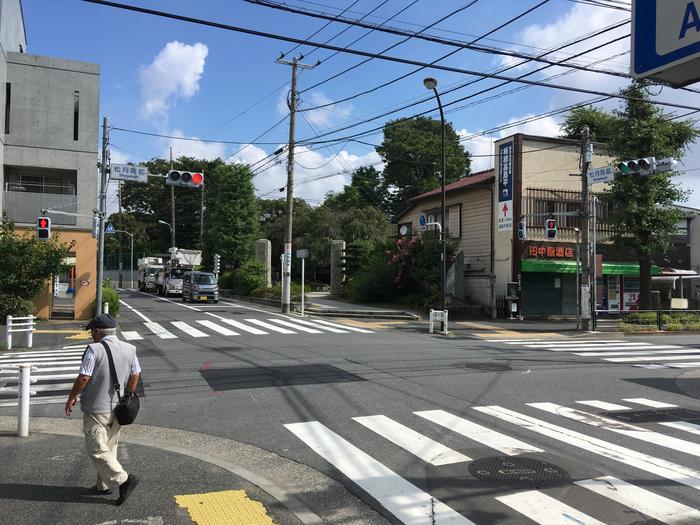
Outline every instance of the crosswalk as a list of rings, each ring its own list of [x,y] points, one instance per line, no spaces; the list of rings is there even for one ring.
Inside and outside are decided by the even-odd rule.
[[[504,516],[504,523],[581,524],[645,523],[649,520],[674,525],[700,524],[700,510],[672,498],[670,492],[683,486],[700,491],[700,470],[695,469],[700,452],[700,423],[673,419],[667,410],[665,419],[639,426],[613,418],[619,413],[632,415],[639,410],[681,408],[671,403],[643,398],[628,398],[620,400],[578,400],[566,406],[551,402],[524,403],[513,409],[498,405],[476,406],[464,410],[458,415],[439,409],[399,414],[395,420],[381,413],[338,420],[334,429],[318,421],[295,422],[283,425],[306,446],[363,490],[400,522],[413,525],[453,524],[464,525],[485,525],[494,521],[479,521],[479,515]],[[477,475],[467,465],[479,461],[476,454],[487,460],[499,453],[504,454],[501,472],[534,477],[535,467],[519,470],[518,461],[534,463],[542,455],[551,463],[552,454],[573,457],[586,454],[603,458],[607,471],[588,477],[573,474],[561,483],[547,485],[527,478],[525,483],[500,485]],[[416,459],[429,465],[425,489],[414,484]],[[463,447],[456,450],[416,430],[427,421],[435,425],[424,430],[451,443],[463,442]],[[383,464],[379,455],[387,446],[394,449],[385,455],[392,464]],[[518,438],[502,432],[503,425],[518,433]],[[484,425],[484,418],[500,427],[498,431]],[[536,441],[551,444],[551,450],[531,444]],[[368,429],[371,433],[357,433],[356,423]],[[452,492],[444,493],[444,485],[450,485]],[[628,516],[627,521],[619,521],[615,516]],[[401,476],[403,468],[414,474]],[[451,485],[448,481],[450,476],[457,476]],[[698,495],[689,501],[700,502]],[[591,409],[605,410],[602,415]],[[638,471],[630,476],[629,468]]]
[[[29,399],[31,405],[65,403],[77,375],[86,344],[79,345],[69,345],[57,350],[49,350],[22,352],[4,353],[0,356],[0,407],[17,406],[18,371],[18,365],[24,363],[30,363],[34,366],[31,372],[32,384],[29,389],[36,394]]]
[[[320,319],[304,320],[291,317],[279,317],[262,319],[254,318],[249,318],[238,320],[211,314],[215,321],[210,319],[200,319],[186,322],[182,321],[157,322],[149,321],[142,323],[144,331],[132,330],[121,331],[121,335],[124,340],[131,341],[143,340],[145,336],[154,336],[160,339],[177,339],[181,337],[189,337],[197,339],[207,338],[213,335],[228,337],[247,335],[273,335],[277,334],[290,335],[349,334],[363,334],[374,333],[370,330],[343,324],[335,323]]]
[[[637,367],[649,369],[670,368],[682,369],[700,367],[700,348],[685,347],[680,345],[657,344],[641,341],[615,340],[599,339],[601,340],[561,338],[554,339],[500,339],[484,340],[489,343],[523,347],[527,348],[570,353],[577,356],[589,358],[596,358],[609,363],[628,364]]]

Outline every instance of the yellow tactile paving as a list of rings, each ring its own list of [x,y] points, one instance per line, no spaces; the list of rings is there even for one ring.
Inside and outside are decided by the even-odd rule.
[[[496,336],[506,338],[511,337],[515,337],[524,339],[529,338],[556,337],[563,337],[563,335],[558,333],[552,333],[530,332],[504,329],[503,327],[487,323],[473,322],[456,322],[455,324],[468,328],[479,330],[486,330],[488,333],[477,333],[471,334],[478,337],[485,338],[491,338]]]
[[[244,490],[229,490],[225,491],[207,493],[175,496],[175,500],[178,506],[186,508],[194,524],[201,525],[274,525],[265,508],[261,503],[249,499]]]

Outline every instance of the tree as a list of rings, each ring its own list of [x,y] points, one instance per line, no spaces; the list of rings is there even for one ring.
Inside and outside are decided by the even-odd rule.
[[[260,236],[260,209],[254,194],[253,175],[248,166],[240,164],[230,165],[221,163],[207,175],[207,181],[205,226],[203,242],[203,262],[211,268],[214,253],[220,254],[222,269],[234,269],[255,255],[255,240]]]
[[[687,193],[672,182],[673,173],[658,174],[644,177],[632,174],[627,175],[619,173],[601,196],[610,214],[604,221],[614,226],[613,242],[619,249],[632,251],[640,262],[640,309],[651,309],[651,277],[652,259],[655,253],[666,251],[677,224],[684,215],[672,205],[677,202],[686,200]],[[635,82],[620,92],[637,100],[625,100],[621,109],[608,113],[591,108],[573,110],[563,127],[565,135],[572,138],[580,138],[580,133],[584,126],[588,126],[595,139],[605,142],[609,151],[619,161],[651,156],[658,158],[672,157],[680,158],[687,147],[700,133],[694,120],[677,121],[670,118],[650,101],[646,82]]]
[[[5,315],[30,312],[11,311],[16,304],[24,307],[23,300],[31,299],[46,289],[48,280],[54,275],[60,273],[64,266],[64,261],[74,244],[68,245],[61,243],[58,234],[54,234],[51,240],[45,241],[38,240],[34,234],[30,233],[20,236],[15,231],[13,222],[4,214],[0,222],[0,252],[3,258],[3,270],[0,274],[0,314],[4,321]]]
[[[381,172],[370,166],[371,167],[361,167],[355,170],[352,174],[351,184],[344,186],[342,191],[335,193],[331,192],[326,197],[323,204],[330,207],[339,209],[358,208],[370,206],[381,210],[385,209],[385,190]]]
[[[425,117],[389,121],[384,128],[384,140],[377,150],[385,164],[383,175],[386,193],[387,209],[393,217],[397,216],[407,207],[409,199],[436,187],[441,184],[441,122]],[[459,137],[450,123],[446,123],[446,184],[469,175],[470,157],[460,142]]]

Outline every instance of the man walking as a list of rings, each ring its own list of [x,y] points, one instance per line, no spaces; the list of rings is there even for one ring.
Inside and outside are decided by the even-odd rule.
[[[120,430],[120,425],[115,416],[113,411],[118,401],[111,377],[108,357],[103,343],[107,344],[111,351],[118,380],[126,392],[135,392],[141,370],[136,354],[135,346],[119,340],[116,336],[116,320],[108,314],[101,314],[92,319],[85,328],[90,330],[94,343],[89,344],[83,356],[81,367],[65,406],[65,415],[70,416],[79,394],[81,394],[81,410],[83,414],[83,428],[87,451],[97,471],[97,481],[95,489],[99,494],[111,494],[114,486],[119,487],[119,496],[115,504],[120,505],[127,499],[140,480],[135,476],[127,474],[118,461],[117,452]]]

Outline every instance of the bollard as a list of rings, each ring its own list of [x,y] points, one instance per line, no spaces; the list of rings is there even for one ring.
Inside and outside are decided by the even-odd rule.
[[[12,334],[11,330],[12,320],[12,315],[7,315],[6,320],[6,347],[9,351],[12,347]]]
[[[109,304],[108,302],[104,302],[103,305],[103,313],[108,314],[109,314]]]
[[[20,364],[19,367],[18,392],[18,408],[17,435],[20,437],[28,437],[29,429],[29,422],[30,390],[30,376],[31,364]]]

